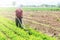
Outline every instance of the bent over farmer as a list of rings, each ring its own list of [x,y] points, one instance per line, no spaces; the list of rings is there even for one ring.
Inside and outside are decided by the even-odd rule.
[[[17,9],[16,9],[15,13],[16,11],[16,21],[15,19],[16,23],[16,26],[22,28],[24,28],[20,25],[22,24],[22,20],[23,14],[22,15],[23,11],[19,8]]]

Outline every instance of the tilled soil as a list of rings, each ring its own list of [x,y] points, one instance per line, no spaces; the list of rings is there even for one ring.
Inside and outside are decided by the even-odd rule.
[[[52,36],[57,36],[55,37],[59,36],[60,32],[60,15],[59,17],[60,13],[59,11],[37,11],[33,12],[25,12],[24,15],[24,19],[28,19],[24,21],[29,23],[25,23],[27,24],[30,23],[30,26],[34,27],[38,30],[48,34]],[[38,22],[35,24],[31,21]],[[29,22],[27,21],[30,20]],[[42,24],[37,24],[40,23]],[[47,26],[46,27],[46,25],[47,25]]]

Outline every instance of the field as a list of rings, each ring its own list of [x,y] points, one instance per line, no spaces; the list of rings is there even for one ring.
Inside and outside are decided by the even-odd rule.
[[[23,10],[26,11],[40,11],[38,10],[43,11],[60,11],[60,8],[54,7],[50,8],[52,7],[48,8],[50,7],[46,8],[41,8],[37,7],[39,8],[35,7],[23,7]]]
[[[51,37],[45,34],[42,34],[42,33],[35,30],[31,28],[26,29],[28,28],[22,29],[18,27],[16,27],[15,22],[3,17],[0,17],[0,40],[56,40],[56,38],[55,37]],[[29,31],[24,31],[27,30]]]
[[[54,9],[51,8],[51,9],[49,9],[47,8],[47,10],[46,10],[46,7],[45,10],[41,8],[42,10],[39,9],[37,7],[36,10],[35,9],[30,9],[30,8],[27,9],[27,8],[23,8],[24,11],[23,11],[23,25],[26,25],[26,27],[30,26],[31,28],[34,28],[34,29],[50,36],[57,37],[58,39],[60,39],[60,11],[59,11],[60,9],[59,8],[54,8]],[[14,11],[16,10],[14,8],[0,8],[0,11],[2,11],[0,12],[0,16],[3,16],[14,21],[15,18],[15,12]],[[50,39],[48,38],[49,40],[53,40],[53,39]],[[12,25],[8,23],[8,25],[7,25],[8,26],[8,25]],[[34,36],[35,39],[35,36]],[[4,10],[3,9],[4,9]],[[29,10],[28,9],[29,9]],[[4,20],[3,21],[4,21]],[[3,22],[4,23],[4,22]],[[13,25],[14,26],[14,25]],[[14,29],[14,28],[13,29]],[[19,29],[20,30],[20,29]],[[35,35],[35,34],[34,34]],[[9,37],[8,38],[9,38]],[[23,38],[22,38],[23,39]],[[38,38],[39,39],[39,38]],[[43,38],[42,38],[43,39]]]
[[[16,27],[15,22],[6,18],[2,17],[0,17],[0,40],[34,40],[32,39],[37,40],[56,40],[56,38],[48,36],[49,35],[43,34],[42,33],[32,29],[33,28],[26,29],[28,28],[24,29],[20,29],[19,27]],[[28,30],[28,32],[26,31],[24,30]],[[5,20],[5,21],[4,22],[4,20]]]

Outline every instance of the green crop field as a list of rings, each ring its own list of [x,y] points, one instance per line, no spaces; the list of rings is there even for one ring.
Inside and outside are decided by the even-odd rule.
[[[21,8],[25,11],[60,11],[60,8],[54,7],[50,8],[52,7],[48,8],[44,8],[34,7],[23,7]],[[13,10],[17,9],[12,7],[6,8],[1,7],[0,10],[0,11],[4,11],[2,10],[7,11],[5,10],[11,11],[15,11]]]
[[[44,34],[35,30],[34,30],[30,28],[26,29],[27,31],[28,29],[28,32],[23,29],[22,29],[18,27],[16,27],[15,22],[3,17],[0,17],[0,40],[56,40],[56,38],[55,37],[51,37],[46,34]]]
[[[43,11],[60,11],[60,8],[53,8],[55,7],[51,8],[52,7],[48,8],[39,8],[27,7],[23,7],[23,10],[35,11],[40,11],[38,10]]]

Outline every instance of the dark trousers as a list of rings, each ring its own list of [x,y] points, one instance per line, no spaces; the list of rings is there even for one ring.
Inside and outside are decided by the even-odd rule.
[[[16,26],[22,28],[22,24],[21,26],[22,22],[22,18],[16,18],[15,22],[16,20]]]

